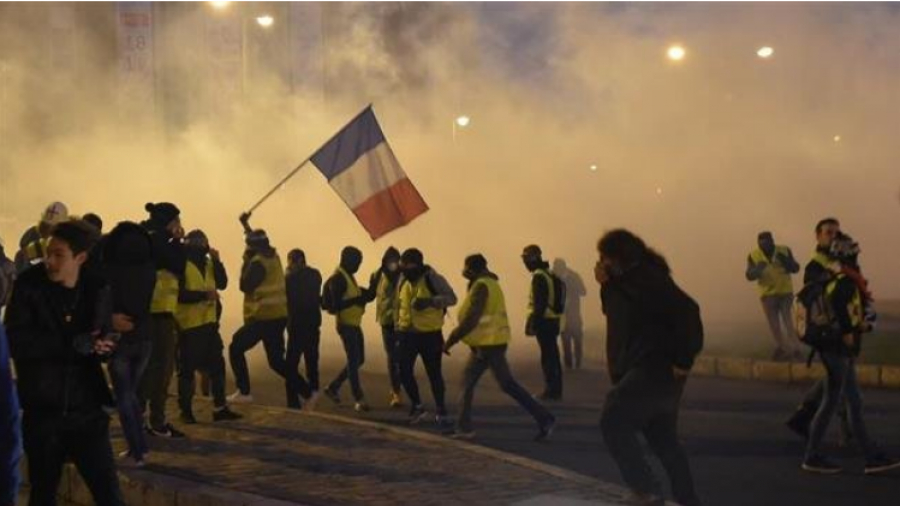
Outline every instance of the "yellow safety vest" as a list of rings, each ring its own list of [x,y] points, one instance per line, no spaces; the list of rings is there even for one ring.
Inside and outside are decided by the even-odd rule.
[[[507,344],[511,339],[511,332],[505,302],[505,298],[499,283],[493,278],[486,276],[478,279],[473,283],[465,299],[460,308],[458,318],[461,323],[465,319],[471,309],[471,298],[474,291],[479,285],[487,288],[488,296],[484,310],[476,328],[463,338],[463,342],[472,347],[497,346]]]
[[[429,274],[425,273],[415,284],[405,279],[400,281],[397,309],[397,326],[399,330],[416,333],[423,333],[440,331],[443,325],[445,310],[431,307],[419,311],[412,306],[417,299],[431,298],[433,295],[425,278]]]
[[[41,238],[28,244],[25,249],[25,257],[28,262],[33,263],[44,259],[46,255],[49,242],[49,238]]]
[[[336,316],[336,320],[338,324],[343,326],[360,327],[365,310],[365,307],[361,305],[354,305],[341,310]],[[361,296],[362,292],[354,278],[341,267],[338,267],[335,273],[343,276],[347,286],[342,298],[345,301]]]
[[[190,303],[183,303],[179,302],[176,310],[175,317],[179,327],[183,331],[199,327],[204,325],[216,323],[217,317],[216,304],[215,300],[205,300],[200,302]],[[216,282],[212,260],[207,258],[203,274],[193,262],[188,261],[185,268],[184,291],[207,292],[216,291]]]
[[[854,328],[860,328],[864,318],[864,312],[861,293],[858,288],[854,292],[853,296],[848,304],[848,312],[850,316],[851,323]],[[830,301],[838,282],[847,276],[844,274],[837,274],[826,286],[826,295]]]
[[[160,269],[157,272],[157,278],[151,302],[151,314],[173,314],[176,312],[178,303],[179,283],[177,276],[168,270]]]
[[[754,265],[762,263],[766,265],[757,282],[759,293],[761,297],[793,294],[793,286],[791,276],[787,271],[784,266],[770,261],[762,250],[758,248],[750,252],[750,260]],[[789,255],[789,248],[782,246],[776,246],[774,255],[782,255],[786,257]]]
[[[386,273],[376,273],[379,279],[376,288],[376,320],[380,325],[385,326],[394,325],[395,321],[395,300],[397,297],[397,288],[396,283],[391,283]]]
[[[250,263],[259,262],[265,270],[265,278],[261,285],[252,292],[244,294],[244,322],[255,321],[268,321],[287,318],[287,300],[283,266],[277,254],[270,257],[256,254],[251,258]]]
[[[561,314],[554,311],[555,301],[556,296],[555,291],[554,282],[550,274],[544,269],[538,269],[534,271],[532,280],[536,276],[541,276],[545,278],[548,289],[548,302],[547,307],[542,318],[549,319],[561,319]],[[534,298],[533,283],[529,293],[529,301],[527,311],[529,318],[534,312]]]

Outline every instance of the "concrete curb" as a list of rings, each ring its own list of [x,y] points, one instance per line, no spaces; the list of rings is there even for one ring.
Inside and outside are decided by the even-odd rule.
[[[825,377],[825,371],[822,364],[817,361],[807,368],[806,362],[779,362],[746,358],[702,356],[696,360],[693,370],[693,375],[705,377],[719,377],[731,379],[764,381],[766,382],[795,384],[812,382]],[[889,389],[900,389],[900,366],[863,364],[857,364],[857,377],[861,386]]]

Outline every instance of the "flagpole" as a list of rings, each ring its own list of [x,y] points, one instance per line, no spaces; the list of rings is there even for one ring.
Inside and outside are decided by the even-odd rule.
[[[368,110],[373,106],[370,103],[342,127],[316,150],[311,154],[291,171],[276,185],[260,199],[245,213],[242,216],[249,218],[250,215],[276,192],[283,187],[285,183],[293,177],[302,167],[308,163],[311,159],[321,148],[329,143],[336,138],[339,134]]]

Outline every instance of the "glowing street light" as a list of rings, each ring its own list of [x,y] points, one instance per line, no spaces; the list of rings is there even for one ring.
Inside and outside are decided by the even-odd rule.
[[[265,15],[255,18],[258,25],[264,28],[270,28],[274,23],[274,18],[269,15]]]
[[[833,137],[833,141],[836,143],[839,143],[841,141],[841,137],[840,135],[836,135]]]
[[[209,4],[216,10],[223,10],[227,8],[231,3],[230,1],[210,1]]]
[[[596,171],[598,170],[598,166],[595,164],[593,164],[589,167],[591,171]]]
[[[684,59],[686,55],[686,51],[685,48],[679,45],[673,45],[668,48],[667,52],[667,56],[670,60],[675,61],[680,61]]]
[[[458,126],[462,128],[464,128],[468,126],[470,122],[470,117],[463,115],[458,117],[457,117],[455,121]]]
[[[774,48],[767,46],[765,46],[758,49],[757,54],[760,58],[765,59],[767,59],[773,56],[774,52]]]

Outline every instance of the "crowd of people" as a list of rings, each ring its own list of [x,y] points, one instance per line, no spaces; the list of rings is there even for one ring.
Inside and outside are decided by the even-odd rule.
[[[31,505],[53,505],[64,462],[73,461],[99,506],[123,504],[116,474],[117,465],[144,466],[150,449],[148,437],[183,438],[166,411],[171,379],[177,378],[178,419],[183,425],[197,424],[192,402],[198,386],[211,394],[213,424],[241,419],[232,405],[254,402],[246,353],[261,342],[270,368],[282,379],[288,408],[314,409],[321,395],[335,404],[343,403],[342,388],[348,382],[355,412],[370,410],[359,372],[365,360],[363,317],[372,304],[386,354],[390,407],[399,408],[409,401],[408,423],[418,424],[430,419],[450,438],[474,438],[473,397],[481,376],[490,369],[501,389],[535,419],[537,442],[551,437],[557,420],[546,406],[563,399],[563,368],[582,367],[581,313],[575,306],[586,291],[581,280],[559,260],[552,270],[539,245],[526,245],[520,258],[531,275],[525,334],[535,337],[544,379],[544,390],[533,396],[514,379],[506,355],[512,332],[502,285],[483,254],[471,254],[462,261],[467,290],[461,302],[446,278],[426,261],[422,250],[388,248],[364,287],[358,281],[364,254],[352,245],[342,249],[336,270],[324,280],[299,248],[288,251],[286,268],[264,229],[252,228],[248,213],[241,217],[246,245],[238,283],[243,296],[243,325],[233,334],[227,352],[237,390],[227,396],[225,349],[220,329],[221,293],[230,284],[225,266],[203,230],[185,232],[178,207],[170,203],[148,203],[144,222],[121,222],[105,235],[99,215],[69,216],[67,207],[57,201],[46,208],[39,224],[24,233],[14,262],[0,262],[0,301],[6,305],[0,354],[0,389],[4,391],[2,499],[9,505],[15,501],[17,463],[23,450],[28,459]],[[637,504],[662,504],[663,491],[650,469],[639,436],[643,436],[667,472],[675,500],[685,506],[700,505],[686,453],[677,436],[677,420],[686,379],[704,343],[699,305],[676,284],[664,257],[630,231],[617,228],[598,240],[595,273],[606,323],[607,368],[612,381],[600,418],[603,438]],[[866,473],[882,472],[900,465],[877,448],[866,433],[854,368],[863,333],[871,328],[871,297],[858,263],[859,248],[833,218],[816,225],[818,247],[804,274],[804,288],[797,296],[806,325],[790,338],[798,318],[785,316],[796,305],[789,275],[800,268],[789,249],[775,244],[771,233],[759,234],[759,248],[748,257],[747,280],[758,281],[765,311],[779,344],[778,358],[799,358],[801,341],[819,355],[828,373],[809,393],[787,425],[809,441],[801,469],[823,473],[839,472],[841,467],[821,454],[823,434],[836,411],[843,414],[846,435],[859,443],[867,458]],[[346,357],[346,364],[331,381],[321,385],[318,362],[323,311],[331,315]],[[446,404],[442,359],[461,342],[469,348],[457,414],[452,418]],[[127,446],[116,462],[109,437],[109,412],[117,412]],[[425,407],[416,378],[416,361],[421,357],[435,406]],[[447,309],[458,305],[458,323],[445,334]],[[16,374],[14,393],[7,343]]]

